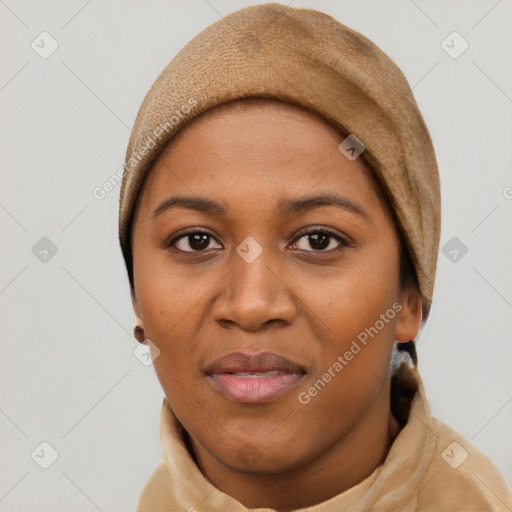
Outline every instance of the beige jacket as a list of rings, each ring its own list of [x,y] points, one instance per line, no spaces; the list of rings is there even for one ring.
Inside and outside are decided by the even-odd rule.
[[[440,421],[432,417],[421,379],[418,374],[418,389],[413,398],[408,421],[396,438],[384,462],[371,475],[354,487],[318,505],[307,508],[307,512],[358,512],[367,511],[384,512],[465,511],[469,512],[512,511],[512,496],[501,475],[491,461],[459,434]],[[147,483],[140,497],[137,512],[244,512],[248,510],[269,511],[273,509],[248,509],[239,502],[216,488],[205,478],[191,457],[180,433],[180,426],[166,398],[164,398],[160,423],[160,435],[165,461],[158,466]]]

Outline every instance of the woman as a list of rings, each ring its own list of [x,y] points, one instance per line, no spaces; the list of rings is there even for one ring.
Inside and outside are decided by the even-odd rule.
[[[510,492],[492,462],[449,427],[432,417],[417,368],[414,339],[430,311],[440,232],[440,195],[437,165],[429,134],[407,83],[397,66],[371,42],[323,13],[268,4],[239,11],[207,28],[189,43],[162,72],[144,100],[130,138],[120,201],[120,240],[130,280],[138,341],[149,346],[164,394],[160,430],[165,461],[154,471],[141,496],[137,510],[200,510],[230,512],[252,509],[336,511],[347,510],[506,510],[512,507]]]

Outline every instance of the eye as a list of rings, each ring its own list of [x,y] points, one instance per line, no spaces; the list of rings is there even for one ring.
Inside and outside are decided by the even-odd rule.
[[[211,250],[210,244],[212,240],[215,240],[213,236],[208,232],[196,230],[198,231],[189,231],[184,233],[179,236],[174,238],[166,245],[169,247],[174,247],[183,252],[203,252],[210,248]]]
[[[339,235],[326,228],[311,230],[305,233],[296,240],[293,245],[298,245],[298,249],[308,251],[306,252],[335,252],[349,246],[349,243]],[[314,250],[312,251],[308,248],[308,246]]]
[[[309,252],[335,252],[351,245],[345,239],[338,234],[326,228],[319,228],[303,233],[291,246],[299,246],[296,248]],[[182,252],[193,253],[199,253],[216,247],[211,247],[211,241],[217,243],[217,248],[222,248],[213,235],[206,231],[198,230],[190,230],[174,237],[164,245],[169,248],[173,247]]]

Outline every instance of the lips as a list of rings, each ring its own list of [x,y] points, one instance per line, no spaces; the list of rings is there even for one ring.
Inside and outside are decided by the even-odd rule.
[[[271,352],[265,352],[255,355],[251,355],[240,352],[234,352],[220,358],[206,366],[205,373],[217,390],[224,394],[226,398],[234,402],[252,404],[268,402],[275,399],[294,388],[302,378],[306,372],[304,367],[278,354]]]

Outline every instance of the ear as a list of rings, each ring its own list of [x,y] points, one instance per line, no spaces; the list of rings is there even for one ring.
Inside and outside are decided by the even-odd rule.
[[[132,305],[136,320],[135,324],[134,333],[134,337],[141,343],[143,343],[145,339],[143,321],[140,308],[136,294],[133,288],[131,290],[131,297]]]
[[[422,297],[420,291],[414,286],[407,285],[403,290],[400,301],[402,308],[397,316],[395,331],[395,342],[406,342],[414,339],[418,335],[422,317]]]

